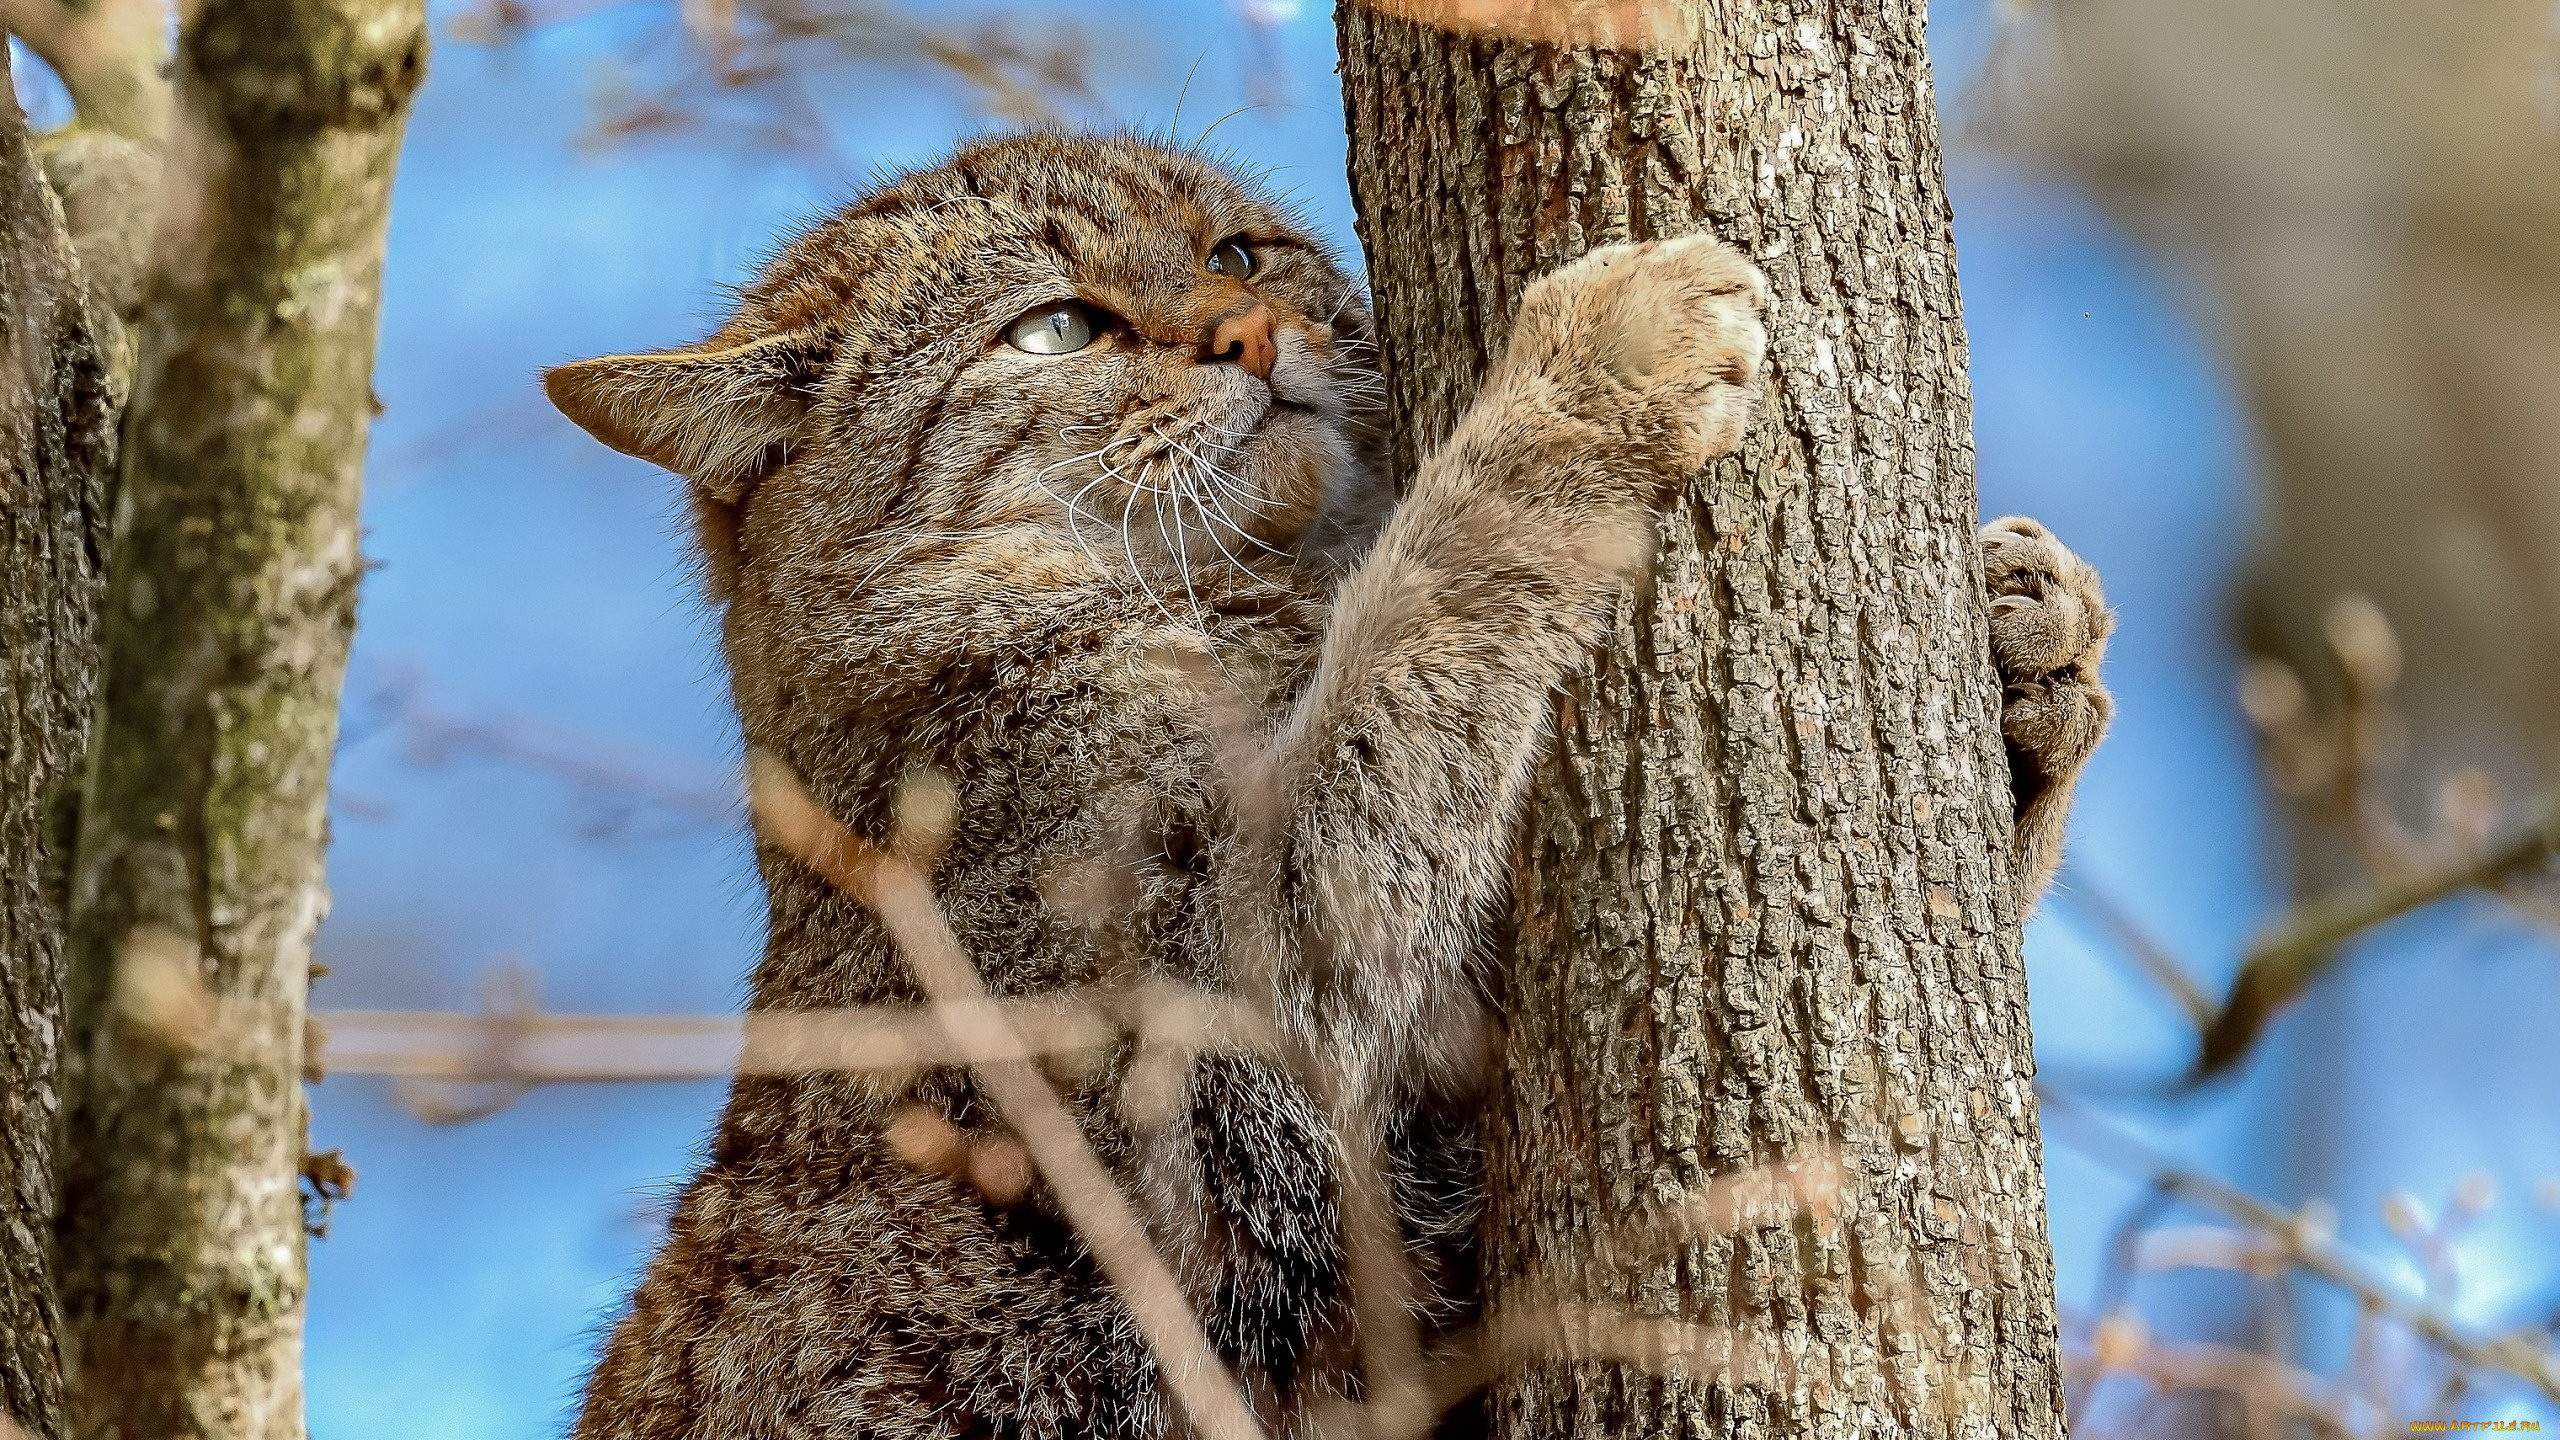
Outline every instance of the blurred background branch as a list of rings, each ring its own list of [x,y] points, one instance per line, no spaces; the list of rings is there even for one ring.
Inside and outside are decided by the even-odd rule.
[[[0,0],[0,25],[42,59],[70,94],[78,125],[157,147],[166,131],[170,106],[170,86],[164,72],[173,14],[163,0]]]
[[[2291,1212],[2173,1161],[2095,1117],[2062,1094],[2040,1089],[2050,1132],[2067,1143],[2143,1179],[2157,1195],[2184,1201],[2237,1223],[2267,1246],[2249,1257],[2254,1267],[2299,1269],[2349,1293],[2366,1312],[2391,1317],[2465,1367],[2504,1374],[2526,1382],[2545,1396],[2560,1401],[2560,1357],[2555,1357],[2549,1336],[2539,1326],[2484,1340],[2470,1336],[2439,1310],[2382,1277],[2379,1266],[2335,1242],[2335,1213],[2314,1207]]]
[[[2560,807],[2553,807],[2534,825],[2485,854],[2439,862],[2388,881],[2320,898],[2299,907],[2250,945],[2228,996],[2203,1027],[2197,1070],[2201,1078],[2228,1068],[2248,1051],[2274,1011],[2293,1000],[2336,961],[2341,947],[2358,935],[2427,904],[2471,888],[2498,890],[2545,865],[2560,846]]]
[[[527,772],[551,776],[569,784],[587,811],[580,833],[598,840],[620,832],[636,810],[655,810],[695,825],[731,826],[744,817],[743,795],[735,777],[679,756],[657,752],[526,714],[495,710],[457,696],[415,663],[387,666],[351,686],[346,701],[346,746],[360,745],[379,736],[395,740],[402,763],[422,769],[442,768],[464,754]]]
[[[828,154],[836,145],[811,87],[843,82],[852,66],[920,68],[959,82],[973,107],[1000,120],[1029,123],[1057,120],[1062,108],[1092,101],[1085,34],[1071,22],[1036,31],[1017,17],[999,11],[968,27],[947,25],[895,6],[859,0],[681,0],[677,27],[652,32],[616,60],[600,67],[593,80],[596,116],[588,141],[599,144],[701,127],[717,116],[738,122],[749,143],[795,152]],[[466,44],[513,45],[543,29],[596,15],[629,0],[477,0],[448,21],[448,35]]]

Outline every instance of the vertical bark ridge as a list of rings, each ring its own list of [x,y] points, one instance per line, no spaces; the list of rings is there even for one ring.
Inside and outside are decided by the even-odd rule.
[[[1650,582],[1625,598],[1601,655],[1558,705],[1559,743],[1535,782],[1516,865],[1514,927],[1501,978],[1509,1041],[1489,1124],[1488,1303],[1497,1316],[1569,1301],[1697,1327],[1671,1365],[1557,1359],[1516,1367],[1494,1390],[1497,1434],[2059,1436],[2063,1411],[2023,974],[2007,865],[2009,795],[1976,551],[1967,363],[1920,5],[1873,0],[1748,0],[1693,10],[1695,44],[1624,52],[1458,34],[1354,4],[1341,13],[1353,174],[1403,467],[1449,432],[1529,279],[1600,243],[1709,229],[1754,256],[1772,282],[1769,410],[1739,455],[1710,468],[1669,515]],[[1667,1254],[1616,1254],[1602,1239],[1721,1176],[1817,1153],[1838,1158],[1846,1193],[1829,1219],[1770,1205],[1733,1233],[1694,1235]]]
[[[56,1201],[59,1048],[64,988],[61,817],[78,780],[94,695],[96,609],[102,584],[106,483],[115,455],[116,384],[59,208],[42,174],[0,50],[0,1412],[38,1440],[63,1434],[58,1300],[50,1254],[50,1220]]]

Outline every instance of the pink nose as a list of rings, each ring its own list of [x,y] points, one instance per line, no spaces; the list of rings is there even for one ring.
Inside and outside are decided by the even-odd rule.
[[[1212,332],[1207,348],[1209,361],[1236,363],[1257,378],[1268,380],[1277,361],[1277,349],[1273,317],[1265,306],[1257,304],[1245,311],[1220,322]]]

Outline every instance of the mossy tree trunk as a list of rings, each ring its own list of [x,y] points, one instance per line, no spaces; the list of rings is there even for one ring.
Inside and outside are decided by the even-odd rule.
[[[1390,12],[1351,2],[1339,12],[1353,178],[1404,463],[1449,432],[1529,280],[1599,243],[1710,230],[1752,255],[1774,287],[1767,407],[1741,454],[1709,468],[1668,516],[1650,581],[1625,597],[1603,653],[1557,704],[1558,747],[1536,779],[1516,865],[1513,931],[1501,972],[1507,1050],[1490,1109],[1486,1301],[1495,1320],[1563,1311],[1609,1322],[1555,1326],[1574,1351],[1509,1364],[1490,1397],[1495,1434],[1525,1440],[1578,1435],[2060,1436],[2065,1422],[2018,920],[2007,868],[2010,799],[1977,553],[1966,355],[1932,89],[1918,0],[1759,0],[1663,8],[1672,42],[1625,49],[1438,27],[1403,0]],[[1827,1211],[1772,1195],[1729,1225],[1649,1248],[1613,1241],[1726,1176],[1796,1160],[1836,1166],[1842,1189]],[[1549,14],[1627,17],[1636,6],[1518,6],[1525,25]]]
[[[83,1440],[300,1437],[304,1004],[312,934],[325,912],[326,789],[359,574],[357,516],[389,192],[406,109],[423,73],[427,36],[419,0],[206,0],[189,8],[177,41],[170,127],[143,292],[102,635],[101,706],[73,868],[64,1199],[58,1233],[73,1430]]]
[[[49,1240],[56,1195],[59,1053],[63,1000],[64,830],[88,737],[94,687],[96,610],[104,574],[105,505],[120,397],[101,328],[114,322],[92,313],[60,209],[44,180],[0,50],[0,1416],[37,1440],[58,1440],[64,1434],[58,1303]]]

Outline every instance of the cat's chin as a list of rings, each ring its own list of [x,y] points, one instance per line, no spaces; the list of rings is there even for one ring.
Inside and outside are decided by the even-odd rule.
[[[1256,539],[1282,548],[1293,544],[1319,511],[1337,473],[1350,462],[1350,447],[1339,422],[1308,405],[1276,398],[1240,445],[1230,468],[1245,492],[1259,502],[1259,508],[1233,505],[1234,515]]]

